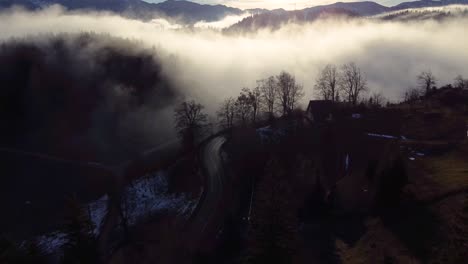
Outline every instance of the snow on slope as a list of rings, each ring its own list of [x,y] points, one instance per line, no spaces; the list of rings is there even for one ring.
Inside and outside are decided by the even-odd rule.
[[[198,201],[197,199],[192,199],[185,194],[175,194],[169,193],[168,187],[167,176],[164,171],[159,171],[155,173],[148,175],[137,180],[125,189],[124,194],[125,199],[123,205],[123,209],[129,224],[133,225],[146,218],[157,213],[165,212],[173,212],[184,217],[189,217],[195,208]],[[34,239],[42,252],[48,255],[55,254],[60,254],[61,249],[68,240],[66,234],[60,231],[50,233],[40,236]],[[104,195],[103,197],[86,205],[90,215],[90,221],[95,225],[94,235],[98,236],[102,224],[107,212],[108,196]]]
[[[68,240],[66,236],[67,235],[62,232],[59,231],[55,232],[43,235],[36,238],[35,241],[36,242],[38,247],[41,251],[43,253],[47,255],[57,253]]]
[[[135,224],[140,220],[159,212],[163,211],[176,212],[180,215],[184,216],[188,216],[196,206],[196,200],[192,200],[184,194],[170,194],[168,191],[168,185],[167,178],[164,172],[156,172],[158,173],[141,178],[134,182],[131,186],[127,187],[124,194],[125,200],[123,207],[124,212],[128,218],[128,222],[131,224]]]
[[[94,232],[96,235],[99,234],[102,225],[105,217],[107,213],[108,198],[107,194],[105,195],[99,199],[88,204],[88,208],[90,215],[90,219],[94,226]]]

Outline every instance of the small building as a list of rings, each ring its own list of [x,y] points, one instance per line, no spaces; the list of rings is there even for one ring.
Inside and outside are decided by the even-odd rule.
[[[332,121],[333,119],[333,113],[334,103],[330,100],[311,100],[308,105],[307,109],[306,114],[309,119],[314,122],[319,122]]]

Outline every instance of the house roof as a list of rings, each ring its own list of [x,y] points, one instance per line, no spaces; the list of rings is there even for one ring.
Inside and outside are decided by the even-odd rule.
[[[314,115],[324,115],[329,114],[332,110],[333,106],[333,102],[330,100],[310,100],[307,108],[307,112],[308,112]]]

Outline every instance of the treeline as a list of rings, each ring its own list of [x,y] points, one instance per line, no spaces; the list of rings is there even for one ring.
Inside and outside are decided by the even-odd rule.
[[[417,87],[410,87],[404,92],[403,97],[403,102],[408,103],[413,103],[420,99],[424,97],[430,96],[432,94],[438,89],[437,85],[438,81],[437,77],[433,74],[431,70],[427,70],[420,73],[417,77]],[[438,88],[443,89],[453,89],[451,88],[462,90],[468,90],[468,79],[459,74],[454,80],[453,84],[446,84]]]
[[[468,10],[461,8],[455,8],[451,10],[445,10],[441,9],[437,10],[419,9],[406,10],[397,12],[392,12],[388,14],[382,16],[377,19],[387,21],[405,21],[403,22],[410,21],[427,20],[431,20],[442,21],[451,18],[462,18],[468,16]]]
[[[221,104],[216,114],[220,127],[224,129],[230,129],[236,126],[245,126],[256,124],[260,119],[267,120],[279,116],[283,117],[291,115],[298,107],[305,94],[303,85],[299,84],[293,74],[283,71],[277,75],[258,80],[255,88],[243,88],[238,96],[226,98]],[[327,65],[321,72],[314,87],[316,93],[322,100],[345,101],[353,105],[360,103],[363,95],[367,90],[367,82],[364,74],[355,63],[344,64],[340,69],[333,65]],[[175,110],[175,123],[180,136],[192,146],[197,137],[204,134],[206,128],[210,126],[207,114],[203,112],[204,106],[194,101],[187,101],[180,104]],[[381,94],[376,93],[371,96],[369,103],[378,105],[383,104],[384,99]]]
[[[290,116],[298,107],[305,94],[303,85],[299,84],[294,76],[284,70],[277,75],[268,77],[257,81],[257,85],[253,88],[242,88],[238,96],[226,98],[220,105],[216,114],[218,125],[223,129],[230,129],[236,126],[256,125],[259,121],[268,120],[277,117]],[[313,93],[319,100],[327,100],[350,107],[363,106],[373,108],[383,107],[390,104],[389,100],[380,92],[375,91],[370,93],[365,72],[354,61],[339,66],[330,63],[320,70],[313,87]],[[193,143],[199,137],[206,134],[206,129],[215,125],[208,123],[208,115],[203,112],[204,106],[192,100],[181,103],[175,112],[176,127],[181,137]],[[436,90],[437,79],[429,69],[421,72],[417,77],[417,86],[407,89],[402,96],[402,102],[412,102]],[[446,85],[439,88],[449,88],[468,89],[468,80],[459,74],[453,84]]]
[[[221,104],[216,114],[220,126],[224,129],[230,129],[235,126],[245,126],[255,124],[261,119],[266,120],[280,116],[290,116],[298,107],[305,94],[303,85],[299,84],[293,74],[283,71],[277,75],[268,77],[257,81],[257,85],[253,88],[243,88],[238,96],[226,98]],[[335,65],[328,65],[322,69],[314,87],[315,94],[322,99],[337,102],[342,101],[355,105],[362,102],[363,94],[368,90],[365,74],[354,62],[343,65],[339,70]],[[204,106],[194,101],[182,102],[175,110],[175,123],[181,137],[189,141],[193,141],[199,135],[203,134],[204,129],[209,126],[208,117],[203,111]],[[380,93],[374,93],[367,101],[374,105],[383,105],[384,99]]]
[[[329,100],[335,102],[345,102],[351,106],[355,106],[359,104],[363,104],[372,107],[382,107],[389,101],[379,92],[374,92],[366,97],[369,90],[365,73],[354,63],[352,62],[338,67],[332,64],[326,65],[321,71],[315,83],[314,88],[315,95],[319,98],[325,100]],[[424,70],[416,77],[417,85],[409,88],[405,91],[402,97],[403,102],[408,102],[416,100],[423,96],[427,96],[437,89],[437,84],[438,80],[431,70]],[[468,89],[468,80],[459,74],[455,79],[453,84],[447,84],[438,88],[445,88]]]
[[[231,97],[224,100],[217,114],[222,126],[226,128],[230,128],[235,124],[246,125],[250,123],[255,123],[260,114],[266,114],[269,118],[277,114],[284,116],[291,114],[297,106],[299,101],[304,95],[303,86],[298,84],[294,76],[287,72],[283,71],[279,75],[270,77],[257,81],[257,86],[252,89],[244,87],[237,98]]]
[[[304,90],[302,85],[298,84],[295,77],[286,71],[283,71],[275,76],[271,76],[265,79],[258,80],[256,88],[243,88],[237,97],[229,97],[222,102],[217,113],[217,118],[222,129],[229,129],[235,126],[245,126],[254,124],[258,121],[260,116],[268,118],[272,118],[278,115],[283,116],[290,115],[297,108],[299,101],[304,97]],[[211,126],[208,122],[208,115],[203,112],[204,106],[192,100],[181,103],[175,110],[175,124],[180,136],[185,142],[186,145],[193,146],[197,137],[206,133],[206,128]]]
[[[356,12],[342,8],[328,7],[323,7],[318,9],[314,9],[292,10],[290,11],[279,9],[273,11],[260,13],[247,17],[240,21],[223,30],[224,33],[252,33],[264,29],[268,29],[273,31],[277,30],[286,25],[291,24],[302,24],[311,23],[320,19],[333,18],[354,18],[360,16]]]
[[[336,65],[330,64],[326,65],[322,70],[319,75],[314,86],[316,94],[319,98],[336,102],[343,100],[355,105],[357,104],[362,96],[362,94],[368,90],[366,76],[355,63],[351,63],[347,64],[344,64],[339,70]]]

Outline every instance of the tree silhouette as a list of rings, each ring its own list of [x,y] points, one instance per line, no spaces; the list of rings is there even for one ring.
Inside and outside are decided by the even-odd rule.
[[[250,103],[252,110],[252,122],[255,123],[256,123],[257,119],[257,117],[261,103],[262,98],[261,96],[260,87],[258,86],[254,88],[250,90],[251,89],[247,89],[246,91],[250,101]]]
[[[378,108],[384,106],[386,100],[382,93],[380,92],[374,92],[369,98],[368,104],[372,107],[376,107]]]
[[[271,115],[273,115],[276,102],[277,98],[277,87],[276,89],[277,84],[274,76],[271,76],[266,79],[261,80],[257,81],[265,111]]]
[[[277,87],[278,100],[283,116],[290,114],[294,109],[298,101],[304,96],[303,87],[297,84],[294,76],[289,73],[283,71],[276,77],[277,81],[276,89]]]
[[[248,94],[248,89],[244,88],[241,93],[238,97],[235,103],[236,115],[237,118],[243,126],[247,125],[248,120],[252,112],[251,102],[250,98]]]
[[[314,87],[316,91],[321,98],[325,100],[337,101],[339,97],[338,92],[338,86],[339,76],[337,68],[335,65],[327,64],[322,70],[318,78]]]
[[[421,94],[420,90],[415,88],[408,88],[408,89],[404,94],[404,102],[412,103],[420,98]]]
[[[190,101],[183,102],[174,110],[175,124],[176,128],[185,145],[192,148],[195,143],[196,138],[202,134],[204,129],[207,124],[207,115],[203,112],[204,106],[192,100]]]
[[[432,87],[436,84],[436,79],[435,77],[429,69],[428,71],[424,71],[417,77],[418,81],[418,83],[423,90],[424,88],[426,95],[427,95]]]
[[[236,114],[235,104],[236,102],[234,98],[230,97],[226,99],[225,99],[221,105],[220,108],[217,113],[219,120],[220,118],[221,125],[225,128],[232,128],[234,123],[235,114]]]
[[[468,89],[468,79],[464,79],[462,75],[458,75],[455,79],[455,81],[454,85],[456,88],[463,89]]]
[[[342,66],[342,72],[340,80],[340,88],[341,90],[347,98],[348,102],[349,102],[353,105],[357,104],[361,94],[367,90],[367,82],[365,77],[360,68],[353,62],[352,63],[346,64]]]

